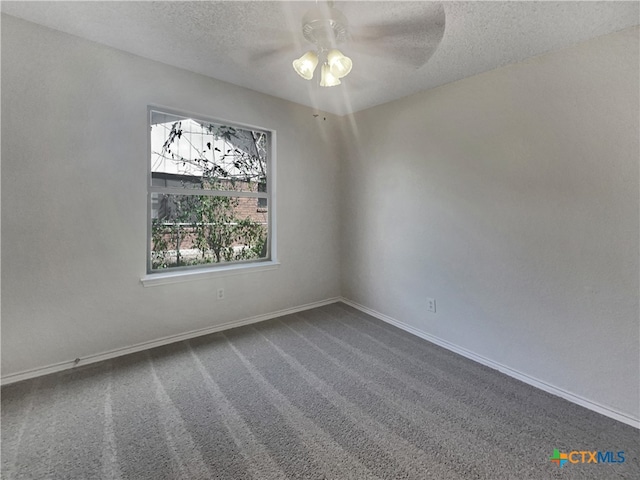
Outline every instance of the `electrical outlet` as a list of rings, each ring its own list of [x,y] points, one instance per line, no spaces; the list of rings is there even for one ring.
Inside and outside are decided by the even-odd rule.
[[[221,300],[224,299],[225,293],[223,288],[219,288],[217,291],[217,300]]]
[[[427,297],[426,299],[427,301],[427,311],[434,313],[436,313],[436,303],[435,299]]]

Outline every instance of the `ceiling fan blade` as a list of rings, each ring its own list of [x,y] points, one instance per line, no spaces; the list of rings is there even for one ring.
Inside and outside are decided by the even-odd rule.
[[[370,25],[352,25],[350,29],[350,39],[349,46],[367,55],[389,57],[393,60],[418,68],[425,64],[436,50],[444,35],[446,20],[444,8],[440,5],[431,5],[426,13],[412,18],[407,18]]]
[[[444,16],[441,18],[420,18],[399,22],[392,22],[375,25],[355,26],[351,26],[351,41],[383,40],[389,37],[398,37],[411,38],[420,35],[429,35],[436,36],[444,32],[445,20]]]
[[[379,44],[376,42],[362,42],[351,46],[356,53],[378,58],[383,57],[396,63],[404,64],[417,69],[426,64],[436,50],[437,45],[413,46],[399,46],[388,44]]]
[[[287,45],[265,49],[258,52],[254,52],[248,56],[248,62],[251,64],[259,64],[261,65],[272,62],[285,57],[291,61],[295,60],[297,51],[294,45],[289,44]],[[302,51],[298,56],[302,54]]]

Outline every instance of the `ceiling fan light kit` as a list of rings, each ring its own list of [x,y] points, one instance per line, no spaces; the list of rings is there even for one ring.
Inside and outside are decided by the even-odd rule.
[[[325,87],[338,86],[341,82],[338,77],[337,77],[332,73],[330,68],[328,64],[324,63],[321,69],[321,73],[320,86]]]
[[[299,58],[293,61],[293,67],[296,72],[303,78],[310,81],[313,77],[314,71],[318,63],[318,57],[316,53],[312,51],[307,52]]]
[[[325,87],[335,86],[341,84],[339,79],[348,75],[352,68],[352,60],[341,52],[333,47],[347,39],[348,35],[348,24],[345,16],[339,11],[331,6],[324,9],[316,7],[311,9],[303,16],[302,25],[302,31],[305,39],[316,46],[317,51],[310,50],[299,58],[293,61],[293,68],[303,79],[312,80],[318,62],[322,61],[320,80],[320,86]]]
[[[331,73],[338,78],[342,78],[349,74],[352,68],[352,60],[344,55],[338,49],[332,49],[327,54],[327,62],[330,68]]]

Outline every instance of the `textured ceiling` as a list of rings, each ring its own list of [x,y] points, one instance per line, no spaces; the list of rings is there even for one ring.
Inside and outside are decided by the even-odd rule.
[[[316,79],[306,82],[293,71],[290,63],[311,46],[302,37],[301,18],[316,2],[207,2],[20,2],[2,1],[1,8],[4,13],[98,42],[145,57],[336,114],[344,115],[544,53],[566,47],[584,40],[640,24],[640,2],[405,2],[397,1],[367,2],[335,2],[335,6],[348,17],[353,38],[340,49],[354,61],[353,70],[340,87],[320,88]]]

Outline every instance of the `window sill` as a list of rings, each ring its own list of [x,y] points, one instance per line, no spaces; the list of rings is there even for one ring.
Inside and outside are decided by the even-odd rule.
[[[140,281],[144,287],[148,287],[167,284],[187,282],[190,281],[222,277],[234,275],[253,273],[277,269],[280,263],[272,260],[258,263],[237,265],[222,266],[206,268],[190,271],[166,272],[149,274],[142,277]]]

